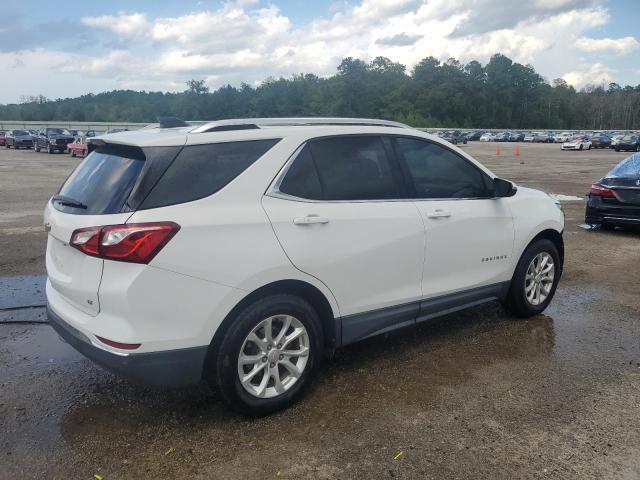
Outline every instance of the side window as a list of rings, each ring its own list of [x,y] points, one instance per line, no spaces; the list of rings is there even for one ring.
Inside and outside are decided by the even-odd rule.
[[[140,207],[146,209],[188,202],[203,198],[213,194],[223,188],[268,151],[277,143],[280,139],[270,139],[185,146],[164,173]]]
[[[416,198],[432,199],[453,198],[481,198],[489,196],[489,180],[487,176],[472,164],[449,150],[437,144],[417,139],[407,138],[395,138],[396,150],[400,160],[404,162],[414,185]]]
[[[306,145],[294,160],[287,172],[279,187],[280,192],[304,199],[318,200],[322,199],[322,191],[319,179],[310,150],[309,145]]]
[[[344,136],[315,140],[310,143],[310,149],[322,189],[323,199],[328,200],[370,200],[398,198],[402,196],[391,160],[388,157],[381,138],[377,136]]]

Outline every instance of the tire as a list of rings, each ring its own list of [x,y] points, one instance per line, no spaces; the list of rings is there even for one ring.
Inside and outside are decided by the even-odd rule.
[[[69,153],[71,153],[71,157],[74,157],[75,159],[76,155],[75,150],[73,150]]]
[[[587,150],[591,150],[592,146],[591,148],[591,145],[587,147]]]
[[[54,150],[50,147],[52,146],[48,146],[47,148],[47,152],[50,154],[53,154],[54,152]]]
[[[541,239],[532,243],[524,252],[519,261],[514,274],[512,278],[510,288],[505,302],[505,306],[510,312],[519,317],[526,318],[539,314],[547,308],[555,293],[562,269],[558,249],[552,241],[545,239]],[[544,299],[535,305],[527,298],[526,285],[527,272],[535,259],[540,255],[546,255],[551,257],[553,261],[554,273],[550,288]],[[533,286],[534,292],[537,287]]]
[[[259,299],[241,310],[234,318],[232,322],[219,341],[213,343],[219,345],[216,352],[210,352],[206,377],[211,386],[218,390],[228,406],[242,414],[255,417],[267,415],[287,407],[300,397],[310,382],[322,359],[323,334],[321,322],[315,309],[305,300],[297,296],[286,294],[276,294]],[[259,349],[257,344],[248,339],[250,333],[274,316],[288,316],[292,325],[303,326],[307,336],[305,340],[308,350],[308,356],[291,357],[291,363],[296,360],[295,366],[302,364],[302,373],[296,379],[284,365],[285,361],[280,354],[275,343],[271,349],[264,345]],[[264,356],[253,364],[240,367],[239,359],[242,352],[246,355]],[[256,366],[257,372],[246,388],[240,380],[241,368],[245,375],[252,371],[252,365]],[[290,383],[282,393],[277,393],[274,378],[270,373],[278,371],[278,377],[284,384],[288,379]],[[283,323],[276,318],[272,320],[274,335],[278,336]],[[258,398],[257,392],[261,387],[268,371],[270,374],[263,390],[264,398]],[[304,348],[302,340],[294,340],[288,345],[294,345],[293,349]],[[259,339],[266,339],[266,333],[263,329],[255,332]],[[274,353],[277,358],[270,358]],[[256,389],[251,394],[249,389]]]
[[[581,143],[579,149],[581,151],[583,150],[583,146]]]
[[[7,143],[5,143],[5,147],[6,149],[10,149],[10,145]]]
[[[40,148],[39,145],[35,145],[34,147],[34,151],[39,153],[40,152]]]
[[[615,148],[616,153],[617,152],[620,152],[620,149],[619,148]]]

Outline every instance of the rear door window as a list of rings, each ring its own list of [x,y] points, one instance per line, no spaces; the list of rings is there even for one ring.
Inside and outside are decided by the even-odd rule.
[[[310,144],[311,153],[314,161],[322,191],[322,199],[327,200],[339,200],[343,201],[393,199],[403,197],[399,179],[399,174],[385,148],[381,136],[343,136],[313,140]]]
[[[139,209],[148,209],[188,202],[203,198],[213,194],[223,188],[268,151],[277,143],[279,139],[258,140],[185,146],[157,183],[148,196],[142,203]]]
[[[80,208],[54,201],[54,208],[65,213],[84,215],[96,215],[120,213],[145,163],[145,154],[140,148],[117,147],[119,148],[99,148],[88,156],[76,169],[63,185],[58,194],[86,206],[86,208]]]

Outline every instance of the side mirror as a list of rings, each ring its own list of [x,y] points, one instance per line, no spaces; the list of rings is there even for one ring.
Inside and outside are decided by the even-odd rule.
[[[494,189],[494,193],[495,197],[510,197],[515,195],[517,191],[517,188],[515,184],[509,181],[497,177],[493,179]]]

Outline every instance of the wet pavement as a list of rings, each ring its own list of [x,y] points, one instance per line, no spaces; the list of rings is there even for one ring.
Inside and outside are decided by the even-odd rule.
[[[327,362],[306,397],[291,409],[263,419],[250,420],[232,413],[205,387],[169,390],[138,386],[102,370],[62,342],[48,325],[0,324],[0,479],[29,478],[91,479],[97,473],[106,480],[150,478],[304,478],[348,479],[353,478],[554,478],[599,478],[640,479],[640,300],[637,292],[640,276],[640,232],[585,230],[579,228],[584,209],[582,202],[567,202],[567,255],[563,282],[546,314],[522,321],[511,317],[497,304],[487,305],[349,346]],[[562,175],[592,169],[582,176],[597,179],[615,158],[576,167],[577,156],[569,158],[566,173],[546,158],[565,165],[542,149],[523,166],[510,157],[494,159],[485,146],[470,146],[498,174],[522,183],[542,183],[552,192],[580,196],[585,188]],[[560,169],[553,179],[533,175],[544,168]]]

